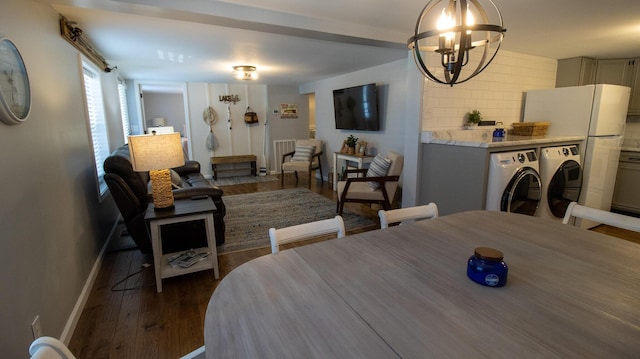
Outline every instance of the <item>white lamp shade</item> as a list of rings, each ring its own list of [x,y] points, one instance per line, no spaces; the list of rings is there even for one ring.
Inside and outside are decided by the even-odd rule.
[[[184,158],[180,133],[171,133],[169,134],[143,135],[129,136],[129,145],[132,165],[134,170],[139,172],[172,168],[184,165]]]

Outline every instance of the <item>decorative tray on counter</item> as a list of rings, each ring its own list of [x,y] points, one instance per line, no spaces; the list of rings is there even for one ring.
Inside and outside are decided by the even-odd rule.
[[[518,122],[516,123],[512,123],[513,131],[513,135],[526,136],[545,136],[548,128],[550,126],[550,122]]]

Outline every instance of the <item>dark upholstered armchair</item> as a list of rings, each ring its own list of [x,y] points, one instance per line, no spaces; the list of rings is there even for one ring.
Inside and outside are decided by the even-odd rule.
[[[149,175],[145,172],[135,172],[131,166],[129,148],[125,145],[114,151],[104,162],[105,180],[124,220],[128,231],[132,238],[143,253],[152,253],[149,230],[144,218],[148,204],[153,201],[148,189]],[[212,199],[218,209],[214,213],[215,236],[217,245],[224,243],[225,228],[224,219],[226,209],[222,199],[223,191],[217,187],[211,185],[200,172],[200,164],[195,161],[186,161],[184,166],[172,169],[180,176],[181,188],[173,189],[174,199],[188,199],[194,196],[207,195]],[[205,228],[202,221],[196,221],[162,226],[163,252],[167,253],[207,246]]]

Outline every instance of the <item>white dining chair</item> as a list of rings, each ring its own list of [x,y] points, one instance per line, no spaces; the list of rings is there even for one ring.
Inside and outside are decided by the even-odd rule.
[[[66,345],[56,338],[46,336],[42,336],[33,341],[29,348],[29,352],[31,359],[74,359],[76,358],[66,346]]]
[[[638,218],[588,207],[580,205],[576,202],[573,202],[569,204],[562,222],[564,224],[569,224],[572,218],[579,218],[593,221],[637,232],[640,232],[640,218]]]
[[[335,216],[334,218],[281,228],[280,229],[270,228],[269,233],[271,244],[272,253],[279,253],[279,246],[282,244],[313,238],[334,233],[337,235],[337,238],[343,238],[346,232],[345,229],[344,222],[341,216]]]
[[[409,220],[413,221],[417,220],[434,218],[438,217],[438,209],[435,203],[432,202],[426,205],[425,205],[390,210],[379,210],[378,213],[380,220],[381,229],[388,228],[389,224],[407,221]]]
[[[204,345],[183,356],[179,358],[182,359],[205,359],[205,355],[206,355],[205,351],[205,347]]]

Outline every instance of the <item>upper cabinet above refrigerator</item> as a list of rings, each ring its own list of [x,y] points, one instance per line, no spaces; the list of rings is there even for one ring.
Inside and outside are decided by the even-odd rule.
[[[558,60],[558,64],[556,78],[556,87],[563,87],[578,86],[592,84],[608,84],[626,86],[631,88],[631,94],[628,109],[628,114],[633,115],[640,115],[640,58],[604,59],[596,59],[585,57],[576,57]]]

